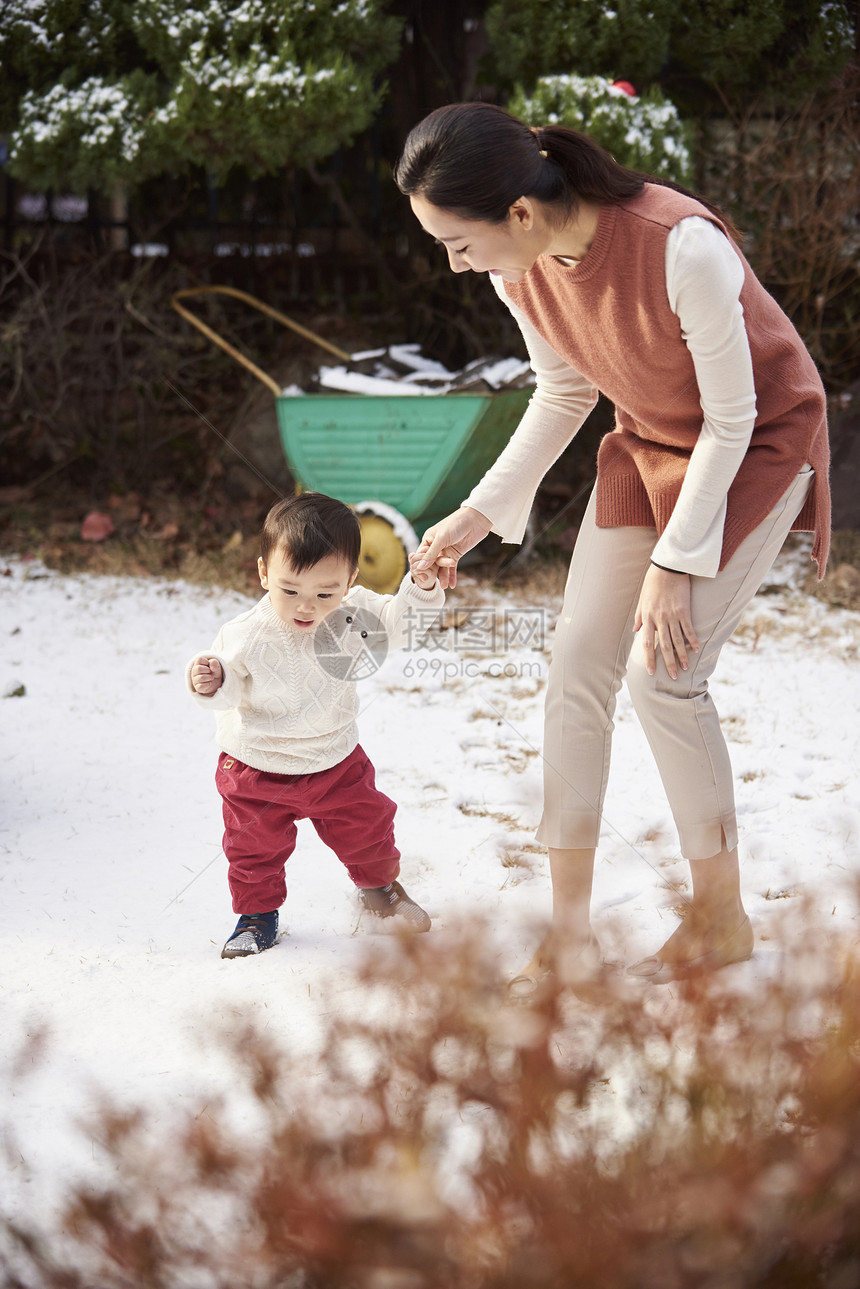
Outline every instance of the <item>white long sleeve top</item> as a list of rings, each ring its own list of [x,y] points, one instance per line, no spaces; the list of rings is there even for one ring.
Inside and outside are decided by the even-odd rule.
[[[744,269],[727,238],[709,219],[691,215],[679,221],[668,233],[665,255],[667,296],[693,360],[702,405],[702,425],[674,511],[652,554],[655,562],[667,568],[712,578],[719,568],[728,490],[749,446],[757,411],[751,354],[740,299]],[[506,294],[502,278],[491,277],[492,284],[520,326],[537,380],[535,393],[517,430],[493,466],[463,502],[491,519],[494,531],[508,542],[521,542],[538,485],[548,469],[574,437],[597,401],[598,391],[554,351]]]
[[[359,683],[381,665],[389,649],[416,646],[443,608],[445,596],[438,582],[429,591],[415,585],[408,573],[395,595],[381,595],[360,587],[352,587],[340,605],[314,632],[304,633],[290,628],[277,615],[267,593],[253,608],[223,625],[210,651],[198,651],[186,666],[185,685],[196,701],[216,715],[216,742],[223,751],[257,770],[294,776],[325,770],[343,761],[358,744]],[[190,681],[191,666],[201,654],[219,659],[224,675],[222,686],[211,696],[198,695]]]

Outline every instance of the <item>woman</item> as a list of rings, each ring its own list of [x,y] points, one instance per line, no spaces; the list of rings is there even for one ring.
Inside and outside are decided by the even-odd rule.
[[[453,271],[485,272],[522,330],[537,378],[536,392],[510,443],[458,511],[426,532],[421,549],[429,564],[441,555],[449,565],[442,584],[455,585],[457,559],[493,530],[508,542],[520,542],[538,483],[581,426],[602,390],[616,405],[616,426],[600,443],[596,485],[577,540],[554,644],[546,703],[543,815],[537,836],[548,846],[553,890],[553,922],[532,960],[510,984],[513,994],[529,995],[551,970],[574,982],[599,969],[599,951],[588,921],[593,869],[607,775],[616,695],[624,675],[656,760],[693,878],[689,914],[658,952],[628,970],[655,983],[714,969],[750,957],[754,938],[741,898],[731,766],[707,684],[720,653],[790,530],[815,531],[813,555],[823,573],[829,536],[828,448],[823,387],[813,363],[789,320],[759,283],[739,250],[733,224],[714,207],[678,188],[625,169],[589,138],[559,125],[534,130],[493,105],[474,103],[439,108],[411,131],[394,177],[424,229],[446,248]]]

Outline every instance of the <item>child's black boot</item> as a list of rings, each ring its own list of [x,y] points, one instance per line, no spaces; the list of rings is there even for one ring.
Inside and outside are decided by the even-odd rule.
[[[278,936],[278,910],[271,912],[245,915],[241,915],[234,931],[224,946],[221,954],[221,958],[231,958],[255,955],[273,946]]]

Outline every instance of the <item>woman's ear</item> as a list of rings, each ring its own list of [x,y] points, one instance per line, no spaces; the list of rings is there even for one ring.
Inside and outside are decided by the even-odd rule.
[[[350,578],[347,589],[350,589],[353,585],[358,575],[359,570],[357,566],[353,572]]]
[[[530,197],[522,196],[515,201],[509,208],[509,220],[523,231],[531,231],[535,221],[535,203]]]
[[[267,579],[267,571],[265,563],[261,555],[258,560],[258,572],[261,585],[263,588],[268,590]]]

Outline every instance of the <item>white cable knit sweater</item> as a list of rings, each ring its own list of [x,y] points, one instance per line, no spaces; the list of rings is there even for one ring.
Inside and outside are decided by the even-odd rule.
[[[444,593],[437,583],[431,590],[423,590],[407,575],[396,594],[385,596],[354,586],[329,620],[335,629],[328,637],[335,645],[335,653],[322,657],[320,631],[304,634],[288,627],[276,614],[267,593],[255,607],[224,625],[207,655],[219,658],[225,677],[220,689],[209,698],[195,693],[190,678],[191,667],[202,651],[186,664],[186,686],[200,706],[210,708],[217,717],[216,742],[223,751],[257,770],[290,775],[306,774],[328,769],[344,760],[357,746],[358,683],[363,675],[373,672],[389,648],[414,647],[444,606]],[[339,678],[351,671],[358,679]]]

